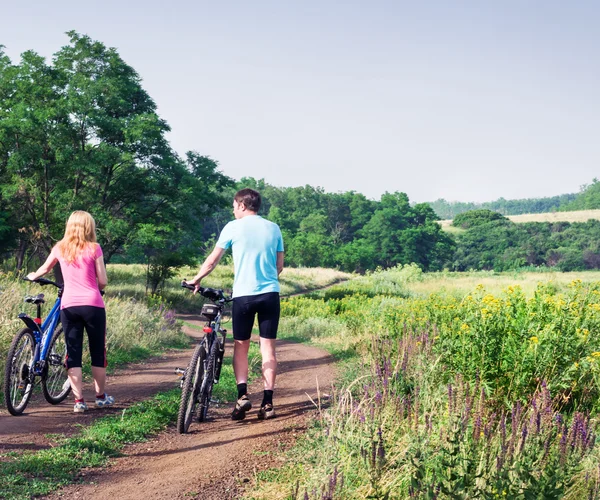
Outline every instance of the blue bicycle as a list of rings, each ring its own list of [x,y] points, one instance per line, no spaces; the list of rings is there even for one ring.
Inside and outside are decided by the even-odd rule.
[[[58,296],[48,316],[42,323],[42,306],[45,302],[44,294],[25,297],[24,302],[36,305],[37,313],[35,319],[24,313],[17,315],[26,325],[14,338],[8,352],[5,369],[4,386],[4,396],[6,407],[11,414],[16,416],[23,413],[31,397],[36,377],[40,377],[43,395],[50,404],[60,404],[72,390],[68,379],[66,363],[67,350],[62,326],[60,322],[60,306],[63,286],[42,277],[32,281],[43,286],[52,285],[58,288]]]

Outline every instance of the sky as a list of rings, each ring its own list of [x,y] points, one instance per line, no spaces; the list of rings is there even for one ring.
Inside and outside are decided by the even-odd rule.
[[[419,2],[374,0],[318,1],[208,1],[106,0],[101,3],[64,0],[42,1],[14,3],[3,7],[0,43],[14,63],[24,50],[32,50],[49,59],[68,41],[66,31],[75,30],[118,50],[122,58],[139,73],[145,88],[172,129],[167,138],[181,156],[191,149],[218,161],[221,171],[232,178],[255,177],[276,186],[319,186],[328,192],[358,191],[375,200],[385,192],[405,191],[412,201],[484,201],[551,196],[575,192],[600,174],[600,29],[600,3],[592,1],[504,1],[489,2],[452,0]]]

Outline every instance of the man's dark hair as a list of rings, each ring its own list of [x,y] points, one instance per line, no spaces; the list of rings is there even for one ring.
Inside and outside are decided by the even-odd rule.
[[[249,210],[253,212],[258,212],[260,208],[261,204],[261,198],[260,194],[256,191],[250,188],[246,188],[237,192],[234,199],[238,204],[242,204]]]

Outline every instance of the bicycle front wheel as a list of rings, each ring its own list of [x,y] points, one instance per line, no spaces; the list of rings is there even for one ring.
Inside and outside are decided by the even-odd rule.
[[[206,364],[206,374],[205,381],[201,388],[201,393],[199,396],[200,404],[197,411],[197,420],[200,422],[206,421],[208,408],[211,400],[214,381],[215,379],[215,371],[218,353],[218,340],[216,339],[212,344]]]
[[[178,432],[182,434],[187,432],[198,404],[202,382],[204,375],[204,364],[206,357],[206,351],[203,344],[199,344],[195,350],[185,373],[185,380],[183,384],[177,423]]]
[[[67,349],[62,326],[58,325],[53,334],[46,363],[46,367],[41,382],[43,394],[46,400],[52,404],[59,404],[69,395],[71,388],[67,372],[66,360],[67,354]]]
[[[4,400],[9,413],[15,416],[22,414],[26,407],[32,394],[34,377],[32,371],[34,359],[35,345],[35,339],[32,330],[27,327],[17,333],[12,342],[8,352],[5,369],[4,384],[3,388],[4,392]]]

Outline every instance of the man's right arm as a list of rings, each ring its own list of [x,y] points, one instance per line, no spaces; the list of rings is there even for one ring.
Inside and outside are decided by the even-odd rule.
[[[278,250],[276,260],[276,264],[278,276],[280,275],[283,269],[284,265],[284,252],[279,252]]]
[[[224,254],[226,250],[216,246],[209,256],[205,260],[196,276],[191,280],[187,281],[188,284],[192,284],[196,286],[196,290],[193,292],[196,293],[199,289],[199,285],[201,280],[206,276],[211,273],[218,264]]]

